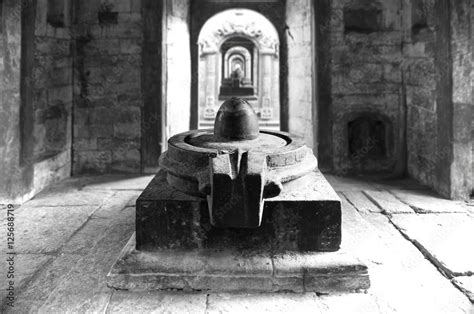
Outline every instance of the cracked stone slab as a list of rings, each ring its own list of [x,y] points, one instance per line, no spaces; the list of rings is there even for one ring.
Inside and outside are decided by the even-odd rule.
[[[397,215],[392,217],[391,220],[400,230],[407,237],[442,271],[449,277],[468,275],[474,274],[474,250],[472,249],[472,239],[474,239],[474,218],[464,214],[428,214],[424,215]]]
[[[360,191],[347,191],[342,193],[347,199],[359,212],[366,213],[378,213],[382,212],[382,209],[376,205],[370,200],[369,200],[365,194]]]
[[[367,268],[362,262],[342,252],[286,253],[273,256],[268,252],[259,250],[242,252],[229,249],[214,250],[209,249],[140,251],[135,251],[135,239],[133,235],[108,275],[108,285],[117,289],[142,290],[168,289],[201,290],[221,292],[226,291],[245,291],[262,292],[289,291],[346,292],[367,289],[370,285]]]
[[[433,192],[421,190],[422,191],[405,190],[395,189],[390,191],[399,199],[405,203],[410,205],[416,212],[421,213],[465,213],[466,211],[460,203],[442,198],[434,193]]]
[[[453,283],[470,299],[470,301],[474,303],[474,276],[460,276],[452,279]]]
[[[382,209],[382,211],[388,214],[414,213],[413,209],[409,206],[403,203],[390,193],[386,191],[374,191],[364,190],[365,195],[371,200],[378,206]]]

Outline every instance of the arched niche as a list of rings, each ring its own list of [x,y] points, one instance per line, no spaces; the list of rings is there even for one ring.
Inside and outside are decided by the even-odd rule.
[[[273,24],[260,13],[246,9],[229,9],[216,14],[206,21],[200,31],[198,38],[198,56],[199,60],[198,73],[198,123],[199,128],[212,126],[218,109],[222,102],[233,96],[238,96],[246,99],[253,107],[260,119],[261,127],[275,129],[280,129],[279,43],[279,36]],[[234,67],[238,67],[243,74],[233,73]]]
[[[223,78],[230,78],[233,70],[235,69],[234,62],[240,62],[242,70],[244,74],[245,79],[251,82],[252,80],[252,58],[251,54],[247,48],[240,46],[234,46],[226,51],[223,57],[223,65],[224,63],[223,72]]]

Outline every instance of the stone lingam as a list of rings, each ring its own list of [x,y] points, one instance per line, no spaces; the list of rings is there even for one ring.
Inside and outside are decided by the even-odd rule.
[[[222,104],[216,117],[214,129],[194,130],[170,137],[168,149],[160,158],[160,170],[136,201],[136,231],[124,249],[108,275],[108,285],[120,289],[171,289],[221,291],[253,291],[258,292],[281,291],[313,291],[322,293],[365,290],[370,286],[367,268],[362,262],[339,250],[341,242],[341,202],[335,192],[317,168],[317,160],[301,138],[284,132],[259,130],[257,115],[246,101],[238,98],[231,98]]]

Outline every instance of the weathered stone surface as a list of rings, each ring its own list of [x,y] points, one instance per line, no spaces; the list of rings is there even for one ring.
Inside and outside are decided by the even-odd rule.
[[[98,236],[98,240],[91,248],[87,255],[83,255],[77,259],[77,263],[64,275],[63,279],[51,292],[47,300],[44,302],[39,310],[46,312],[56,311],[101,312],[105,311],[107,305],[113,291],[107,287],[105,280],[107,272],[115,259],[131,234],[133,230],[133,225],[116,224],[109,227]]]
[[[121,225],[124,231],[129,230],[134,227],[135,215],[134,207],[124,207],[123,203],[122,206],[114,206],[116,210],[108,209],[106,213],[99,212],[97,215],[93,215],[69,240],[66,244],[61,247],[60,252],[70,254],[79,254],[84,255],[89,253],[101,238],[97,238],[96,230],[106,230],[111,227],[117,225]]]
[[[107,313],[141,312],[146,313],[206,313],[206,305],[207,295],[202,293],[163,292],[143,292],[121,291],[115,291],[111,299],[107,308]]]
[[[15,309],[20,309],[25,312],[28,312],[32,310],[38,310],[47,299],[54,289],[64,280],[66,276],[75,265],[80,260],[81,256],[77,255],[63,254],[54,259],[51,263],[48,263],[46,267],[43,268],[35,275],[34,280],[30,281],[26,287],[23,287],[17,296],[17,300],[15,304]]]
[[[5,256],[5,260],[1,264],[0,269],[4,275],[5,281],[4,280],[5,289],[2,289],[0,295],[0,309],[6,310],[9,307],[2,307],[4,304],[8,291],[6,290],[7,284],[10,280],[14,282],[14,295],[17,296],[22,290],[28,282],[34,275],[38,271],[48,263],[52,258],[51,256],[44,254],[18,254],[13,257],[14,260],[13,271],[11,272],[14,276],[14,278],[7,278],[8,267],[11,266],[5,261],[11,256],[5,254],[2,252],[3,256]]]
[[[109,286],[120,289],[140,290],[173,289],[219,291],[251,291],[258,292],[281,291],[315,291],[319,292],[350,291],[367,289],[370,285],[366,266],[355,259],[339,253],[301,253],[297,252],[272,256],[266,250],[255,250],[241,251],[224,249],[216,250],[203,249],[187,250],[173,250],[135,251],[135,238],[132,237],[114,265],[108,276],[108,282]]]
[[[418,213],[465,213],[466,211],[459,202],[452,201],[444,199],[434,193],[430,191],[425,190],[417,191],[411,191],[394,189],[390,192],[393,194],[399,199],[410,206]]]
[[[348,252],[356,255],[369,266],[371,285],[368,294],[376,303],[381,313],[397,311],[401,312],[426,311],[440,313],[463,313],[469,310],[472,306],[468,299],[458,290],[421,254],[419,250],[403,237],[386,216],[377,214],[361,214],[349,203],[341,197],[343,208],[343,239],[342,248]],[[394,215],[394,219],[400,216],[412,217],[413,215]]]
[[[468,215],[462,214],[428,214],[426,215],[397,215],[392,217],[391,220],[403,234],[407,236],[422,252],[435,265],[450,278],[454,276],[474,275],[474,251],[469,249],[470,245],[470,241],[474,236],[474,219]]]
[[[369,191],[365,190],[364,192],[367,197],[371,200],[378,206],[381,208],[384,213],[392,214],[409,213],[414,213],[413,209],[408,206],[397,199],[391,194],[385,191]]]
[[[321,313],[318,297],[314,293],[294,294],[290,293],[268,294],[228,294],[223,293],[219,294],[211,294],[208,300],[207,313],[291,313]]]
[[[57,251],[69,238],[80,227],[84,224],[92,213],[96,210],[96,206],[59,206],[55,207],[37,207],[22,211],[16,216],[15,223],[15,238],[16,236],[15,249],[17,253],[52,253]]]
[[[51,191],[46,191],[37,195],[37,196],[26,204],[28,206],[42,207],[55,206],[53,207],[62,206],[99,206],[108,200],[108,198],[112,195],[112,191],[102,191],[98,192],[89,190],[90,191],[72,191],[65,196],[61,190]]]
[[[262,227],[243,230],[215,228],[211,226],[207,203],[204,199],[187,195],[168,186],[166,182],[165,174],[162,170],[150,184],[137,201],[137,249],[188,248],[220,248],[224,247],[249,248],[264,248],[278,250],[334,251],[339,248],[340,240],[340,224],[341,218],[339,198],[318,171],[283,185],[283,190],[279,196],[265,200],[262,223]]]
[[[390,308],[381,306],[373,296],[369,294],[341,294],[339,295],[327,295],[319,296],[317,300],[318,305],[322,313],[334,314],[339,313],[346,313],[363,314],[374,313],[386,313],[390,312]]]
[[[362,181],[357,178],[346,177],[328,174],[329,175],[325,175],[326,178],[336,192],[356,191],[367,190],[380,190],[374,186],[371,181],[367,180]]]
[[[383,210],[381,208],[377,206],[371,201],[366,197],[366,195],[361,192],[357,191],[347,191],[342,193],[347,199],[359,212],[368,213],[379,213]]]
[[[470,276],[461,276],[453,278],[452,281],[462,292],[466,294],[466,295],[470,300],[470,301],[474,303],[474,276],[472,275]]]

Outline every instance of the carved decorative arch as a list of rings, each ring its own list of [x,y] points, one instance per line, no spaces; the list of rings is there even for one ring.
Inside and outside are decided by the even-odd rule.
[[[278,55],[279,43],[278,33],[273,25],[266,17],[259,13],[248,9],[231,9],[219,13],[210,18],[203,26],[200,32],[198,40],[199,50],[199,55],[217,53],[221,44],[228,39],[234,37],[238,36],[247,38],[253,41],[261,53],[265,53]]]

